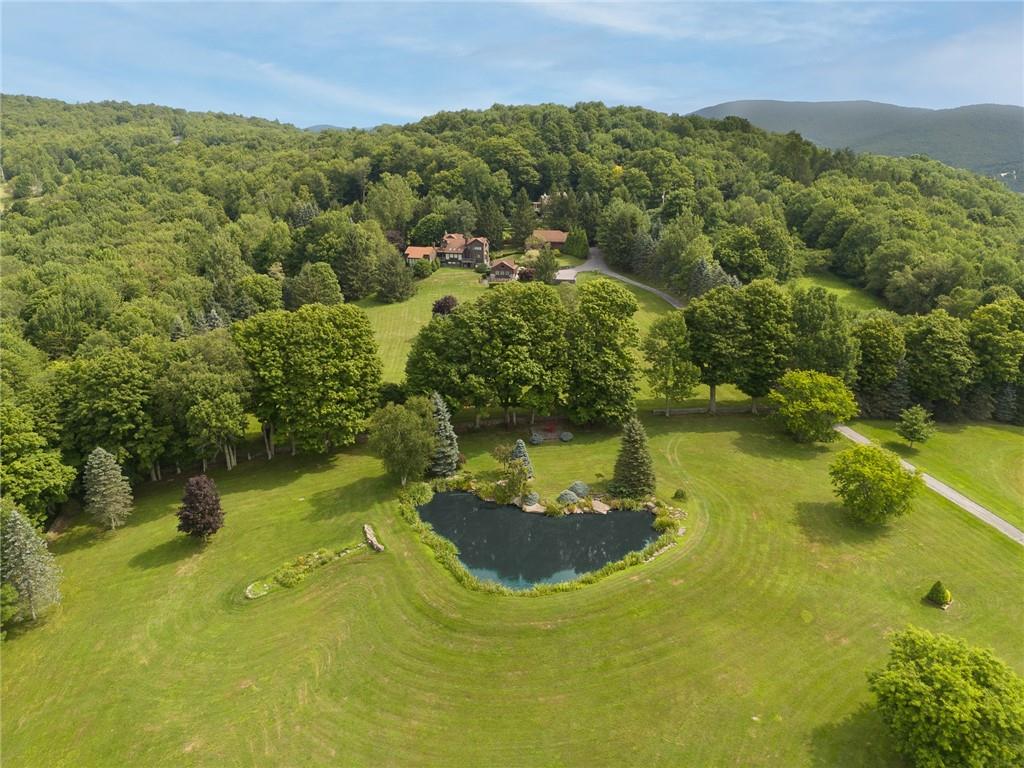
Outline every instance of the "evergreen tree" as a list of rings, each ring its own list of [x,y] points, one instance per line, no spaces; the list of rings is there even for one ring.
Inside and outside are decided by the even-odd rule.
[[[512,449],[511,456],[512,461],[520,460],[526,468],[528,477],[532,478],[534,474],[532,463],[528,454],[525,442],[521,439],[517,439]]]
[[[655,490],[655,477],[652,460],[648,446],[646,433],[642,424],[637,417],[632,416],[624,422],[621,444],[614,470],[614,475],[610,487],[613,492],[622,497],[642,499],[652,495]]]
[[[115,457],[110,453],[101,447],[96,447],[89,455],[84,472],[85,496],[85,511],[98,522],[112,530],[124,524],[132,511],[133,499],[130,485]]]
[[[170,336],[172,341],[177,341],[188,336],[184,322],[180,316],[175,316],[173,322]]]
[[[511,221],[511,235],[513,248],[523,248],[526,240],[537,226],[537,217],[527,192],[524,188],[520,188],[515,198]]]
[[[553,251],[548,244],[545,243],[533,265],[536,280],[546,283],[552,283],[556,274],[559,269],[558,261]]]
[[[187,482],[183,498],[177,514],[179,519],[177,530],[206,541],[223,526],[224,516],[216,486],[213,480],[205,475],[192,476]]]
[[[477,230],[489,240],[492,249],[502,249],[504,242],[504,232],[508,222],[500,206],[493,197],[488,197],[484,203],[479,206],[479,213],[477,219]]]
[[[447,405],[438,393],[434,392],[430,397],[435,425],[434,436],[434,450],[427,469],[429,475],[437,477],[445,477],[455,474],[458,468],[459,449],[457,438],[451,423],[450,412]]]
[[[738,288],[741,282],[734,276],[728,274],[721,266],[718,261],[712,258],[701,257],[696,263],[691,272],[689,290],[690,297],[699,297],[717,287],[724,286]]]
[[[61,600],[59,588],[61,572],[47,546],[44,538],[17,509],[4,510],[0,519],[0,581],[11,586],[16,590],[19,601],[19,617],[35,620],[42,611]]]
[[[377,298],[387,303],[393,303],[403,301],[411,297],[416,291],[417,287],[414,281],[412,271],[407,265],[403,257],[398,252],[394,252],[381,259],[377,269]]]
[[[915,405],[900,412],[900,420],[896,430],[899,435],[908,441],[909,445],[913,447],[914,443],[924,443],[935,433],[935,425],[928,411],[920,405]]]
[[[949,604],[952,600],[951,592],[946,588],[939,579],[931,587],[927,595],[927,599],[934,604],[941,607]]]

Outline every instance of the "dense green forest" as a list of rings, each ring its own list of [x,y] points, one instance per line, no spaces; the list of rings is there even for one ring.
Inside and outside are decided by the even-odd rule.
[[[919,158],[896,159],[821,149],[793,134],[769,134],[736,117],[719,121],[601,105],[506,107],[435,115],[410,126],[314,133],[268,121],[119,103],[73,105],[38,98],[4,96],[2,169],[4,174],[2,324],[5,483],[9,496],[40,520],[67,492],[90,450],[102,444],[139,477],[232,454],[251,413],[263,422],[268,457],[278,434],[304,449],[322,450],[350,442],[377,402],[381,368],[365,313],[348,303],[375,294],[383,301],[402,300],[416,287],[395,246],[432,243],[446,230],[486,235],[494,246],[521,244],[537,224],[583,233],[602,248],[610,264],[695,299],[686,311],[704,384],[734,382],[757,398],[788,365],[827,370],[856,385],[865,412],[886,414],[914,398],[946,416],[1017,419],[1024,336],[1024,199],[992,180]],[[513,352],[444,361],[441,350],[468,348],[450,334],[464,327],[468,344],[483,343],[487,302],[432,320],[416,343],[418,359],[459,374],[460,386],[424,380],[424,367],[408,371],[416,389],[439,389],[453,405],[562,408],[581,421],[619,418],[631,408],[633,394],[619,387],[612,404],[567,391],[567,382],[598,368],[603,332],[623,347],[619,362],[628,369],[628,329],[611,324],[601,306],[630,303],[611,289],[593,288],[563,308],[554,289],[538,287],[487,296],[495,311],[517,319],[507,349],[539,350],[529,375],[498,388],[459,389],[465,382],[482,381]],[[855,324],[821,294],[793,298],[779,284],[811,268],[825,268],[881,296],[898,315],[878,314]],[[539,218],[531,203],[546,195]],[[550,372],[564,358],[562,375]]]

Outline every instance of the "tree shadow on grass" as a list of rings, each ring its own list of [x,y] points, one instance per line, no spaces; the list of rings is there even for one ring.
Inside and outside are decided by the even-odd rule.
[[[732,442],[740,450],[752,456],[774,460],[813,460],[831,452],[827,444],[817,443],[798,443],[793,438],[779,430],[766,429],[754,431],[742,430]]]
[[[383,474],[372,477],[363,477],[341,486],[316,493],[308,499],[312,510],[307,519],[312,520],[325,520],[339,517],[346,514],[368,512],[374,504],[395,498],[400,488],[398,483],[388,475]]]
[[[137,554],[128,561],[131,567],[141,569],[148,569],[157,568],[168,565],[195,554],[202,550],[203,542],[189,536],[180,535]]]
[[[854,544],[876,541],[887,537],[892,530],[887,526],[875,526],[862,524],[850,519],[840,503],[834,502],[800,502],[796,504],[796,520],[807,539],[815,543],[831,545]]]
[[[816,768],[834,768],[839,765],[845,768],[872,768],[890,766],[894,768],[905,765],[875,708],[864,703],[853,713],[836,722],[820,726],[812,731],[810,739],[810,764]]]

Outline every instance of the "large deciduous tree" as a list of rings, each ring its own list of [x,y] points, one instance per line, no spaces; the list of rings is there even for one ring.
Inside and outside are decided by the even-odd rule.
[[[858,410],[853,395],[841,379],[818,371],[790,370],[782,376],[767,399],[775,409],[775,414],[785,428],[798,442],[832,441],[839,437],[833,428],[837,423],[845,421],[855,416]]]
[[[892,636],[889,660],[885,667],[869,675],[869,687],[876,697],[879,714],[889,730],[898,749],[918,768],[937,768],[943,766],[1018,766],[1024,763],[1024,680],[988,650],[970,647],[963,640],[913,627]]]
[[[573,421],[580,423],[621,421],[632,414],[637,386],[638,365],[634,352],[637,342],[637,329],[633,317],[638,308],[636,297],[619,283],[604,277],[578,286],[576,304],[567,325],[569,368],[568,412]]]
[[[75,469],[63,463],[60,453],[48,447],[46,441],[37,431],[31,411],[14,404],[9,397],[4,397],[0,403],[0,456],[0,486],[6,499],[15,504],[36,524],[43,523],[56,504],[65,500],[76,475]]]
[[[331,305],[342,303],[343,299],[337,277],[329,264],[325,262],[305,262],[295,276],[286,279],[284,287],[284,303],[287,308],[293,310],[307,304],[316,303]]]
[[[650,222],[645,212],[637,206],[619,199],[614,199],[608,204],[603,213],[598,227],[597,240],[608,263],[614,268],[632,270],[636,267],[633,263],[634,247],[638,234],[649,232]]]
[[[773,280],[756,280],[737,292],[740,310],[743,320],[744,334],[739,347],[739,358],[735,380],[736,385],[752,399],[752,406],[756,413],[757,398],[765,396],[785,370],[790,358],[794,339],[792,315],[792,303],[789,295]]]
[[[927,401],[942,401],[958,403],[964,390],[973,379],[975,361],[963,321],[953,317],[943,310],[936,310],[926,315],[913,318],[907,326],[905,333],[909,383],[914,394]]]
[[[693,362],[700,368],[701,382],[709,386],[709,412],[715,414],[717,409],[716,393],[719,385],[732,382],[736,379],[741,361],[742,347],[746,340],[745,322],[737,289],[722,286],[714,289],[689,303],[684,311],[688,329]]]
[[[85,511],[102,525],[112,530],[125,524],[132,512],[133,498],[130,485],[113,455],[101,447],[97,447],[90,454],[84,470],[85,502]]]
[[[820,371],[840,378],[850,385],[855,380],[859,358],[857,343],[853,335],[849,313],[840,306],[836,294],[817,285],[807,288],[799,288],[793,291],[793,316],[795,333],[793,351],[796,368]]]
[[[907,513],[914,496],[922,484],[919,474],[903,469],[897,456],[874,445],[858,445],[845,450],[836,457],[829,470],[834,488],[852,517],[861,522],[871,524],[881,524]]]
[[[920,405],[915,405],[900,412],[900,418],[896,430],[898,434],[906,440],[911,448],[915,443],[924,443],[935,433],[935,425],[928,411]]]
[[[377,402],[381,379],[381,364],[371,326],[364,312],[356,306],[344,304],[329,307],[319,304],[308,304],[293,312],[270,312],[255,316],[235,325],[232,330],[233,336],[245,355],[253,378],[253,406],[258,416],[274,428],[284,428],[299,447],[318,451],[352,443]]]
[[[377,298],[386,303],[394,303],[406,300],[415,294],[417,288],[414,278],[412,269],[407,265],[404,258],[392,248],[392,252],[382,257],[377,267],[376,280]]]
[[[669,416],[672,399],[680,400],[689,397],[700,378],[700,369],[692,362],[688,331],[684,313],[680,310],[675,310],[657,319],[643,340],[642,347],[647,365],[647,377],[651,387],[665,398],[665,415]]]
[[[435,447],[434,424],[432,410],[425,398],[411,398],[404,405],[389,403],[372,415],[368,427],[370,448],[383,462],[388,472],[399,478],[402,486],[406,485],[409,478],[419,479],[430,464]]]

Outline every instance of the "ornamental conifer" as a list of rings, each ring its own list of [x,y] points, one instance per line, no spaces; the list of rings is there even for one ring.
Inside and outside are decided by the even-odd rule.
[[[85,500],[85,511],[103,526],[113,530],[124,524],[132,512],[133,498],[130,485],[113,455],[101,447],[97,447],[90,454],[84,470]]]
[[[519,460],[522,461],[526,468],[528,478],[532,478],[534,474],[532,463],[529,457],[525,443],[522,439],[518,439],[515,443],[511,453],[511,461]]]
[[[640,499],[653,495],[655,488],[655,476],[645,430],[638,418],[632,416],[624,422],[621,444],[615,466],[613,479],[610,487],[613,492],[622,497]]]
[[[457,438],[451,423],[450,412],[446,404],[439,394],[435,392],[431,395],[430,399],[435,425],[434,433],[435,441],[435,447],[428,466],[428,474],[435,477],[447,477],[455,474],[458,469],[459,451]]]
[[[4,511],[0,523],[0,576],[4,584],[9,584],[16,590],[19,602],[19,617],[35,620],[40,612],[47,607],[61,601],[59,586],[61,571],[49,549],[44,538],[17,509]]]

